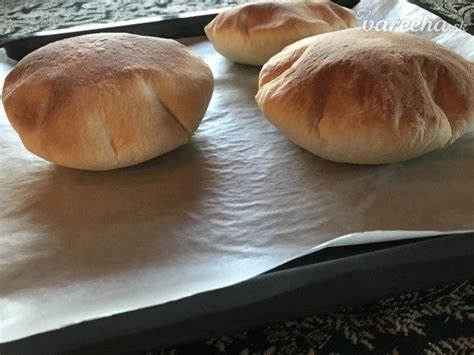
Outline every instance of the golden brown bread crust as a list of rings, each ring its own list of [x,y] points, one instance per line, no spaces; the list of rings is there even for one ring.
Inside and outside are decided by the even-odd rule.
[[[406,160],[449,145],[474,126],[474,65],[463,58],[440,45],[417,36],[399,33],[364,32],[360,27],[304,39],[289,46],[268,61],[262,69],[259,79],[259,89],[256,99],[266,118],[298,145],[328,160],[361,164],[381,164]]]
[[[306,37],[314,35],[353,27],[357,25],[354,12],[331,2],[314,2],[260,2],[241,5],[221,13],[205,27],[206,35],[219,53],[231,60],[243,64],[262,65],[272,56],[289,44]]]
[[[213,88],[213,76],[208,66],[177,41],[126,34],[115,34],[109,33],[80,36],[56,42],[41,48],[25,57],[6,78],[2,97],[7,115],[13,127],[19,134],[26,148],[37,155],[63,166],[93,170],[106,170],[135,164],[165,153],[187,142],[200,123],[211,97]]]

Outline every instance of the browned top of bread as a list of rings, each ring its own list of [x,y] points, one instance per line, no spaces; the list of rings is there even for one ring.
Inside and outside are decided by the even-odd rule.
[[[257,101],[267,118],[298,144],[319,155],[331,160],[361,163],[385,163],[408,159],[450,144],[468,130],[474,123],[474,65],[446,48],[426,39],[409,34],[368,31],[357,28],[307,38],[289,46],[270,60],[263,68],[260,74]]]
[[[61,165],[102,170],[108,168],[124,166],[156,156],[163,150],[170,150],[173,146],[185,143],[198,126],[212,94],[213,80],[209,67],[183,45],[172,40],[118,33],[105,33],[75,37],[52,43],[33,52],[20,61],[6,79],[3,91],[3,101],[8,118],[28,149],[37,154]],[[108,151],[114,155],[113,159],[103,152]],[[114,149],[105,149],[106,145]]]
[[[271,2],[269,1],[244,4],[220,13],[208,27],[218,31],[239,32],[243,34],[255,34],[261,32],[265,32],[287,26],[291,26],[306,25],[310,23],[323,23],[337,27],[348,28],[343,24],[348,24],[354,21],[353,11],[328,1],[312,2]]]
[[[262,65],[271,57],[287,45],[305,37],[317,34],[349,28],[357,24],[353,11],[330,2],[322,1],[314,1],[312,2],[260,2],[245,4],[222,12],[206,26],[205,31],[209,39],[214,45],[217,51],[232,60],[246,64]]]

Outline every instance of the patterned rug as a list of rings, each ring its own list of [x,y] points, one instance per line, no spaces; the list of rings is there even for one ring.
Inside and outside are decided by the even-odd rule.
[[[467,280],[463,282],[411,293],[383,300],[363,307],[353,308],[323,315],[313,316],[298,320],[293,320],[244,333],[209,339],[204,341],[175,348],[134,352],[133,355],[227,354],[240,354],[244,355],[257,354],[267,355],[274,354],[309,354],[424,354],[428,355],[443,354],[474,354],[474,280]]]
[[[474,0],[412,0],[411,2],[436,14],[451,24],[458,24],[462,23],[466,24],[466,31],[471,34],[474,34]]]

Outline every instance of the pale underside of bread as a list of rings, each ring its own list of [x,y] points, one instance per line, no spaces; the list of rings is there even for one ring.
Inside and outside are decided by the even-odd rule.
[[[174,41],[121,34],[113,35],[109,34],[80,37],[41,48],[20,62],[7,78],[4,87],[3,98],[7,116],[28,150],[48,160],[63,166],[92,170],[105,170],[132,165],[152,158],[167,152],[187,142],[196,129],[206,109],[212,93],[213,83],[212,74],[206,64],[192,54],[183,46]]]
[[[463,58],[441,46],[416,36],[403,34],[366,32],[358,28],[308,38],[291,45],[271,59],[260,72],[259,89],[256,99],[265,117],[294,142],[309,151],[327,160],[360,164],[381,164],[407,160],[450,145],[474,125],[474,66]]]
[[[221,13],[209,24],[205,28],[206,35],[219,53],[231,60],[243,64],[262,65],[272,56],[289,44],[306,37],[314,35],[353,27],[357,25],[354,13],[350,10],[329,2],[293,2],[260,2],[240,6]]]

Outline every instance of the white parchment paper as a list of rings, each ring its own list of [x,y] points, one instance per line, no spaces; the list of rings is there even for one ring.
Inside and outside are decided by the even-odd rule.
[[[354,166],[324,161],[292,144],[262,117],[254,101],[257,85],[258,68],[235,65],[216,54],[210,44],[202,40],[187,44],[210,64],[215,75],[215,93],[203,123],[189,144],[159,158],[134,167],[108,172],[87,172],[58,167],[36,157],[25,150],[2,112],[0,119],[0,343],[84,321],[166,302],[243,281],[296,257],[334,243],[345,244],[425,236],[437,231],[474,230],[474,134],[467,135],[451,147],[408,162],[386,166]],[[451,42],[460,53],[471,36],[458,32],[462,40]],[[427,13],[417,7],[403,15],[417,16]],[[391,10],[381,7],[382,14],[392,14]],[[397,2],[385,2],[397,9]],[[371,6],[374,2],[367,1],[360,5]]]
[[[371,27],[412,33],[432,40],[445,46],[463,56],[470,61],[474,61],[474,37],[460,29],[470,20],[467,14],[465,22],[456,26],[452,26],[436,15],[404,0],[361,0],[353,9],[356,13],[360,25],[369,28]]]

